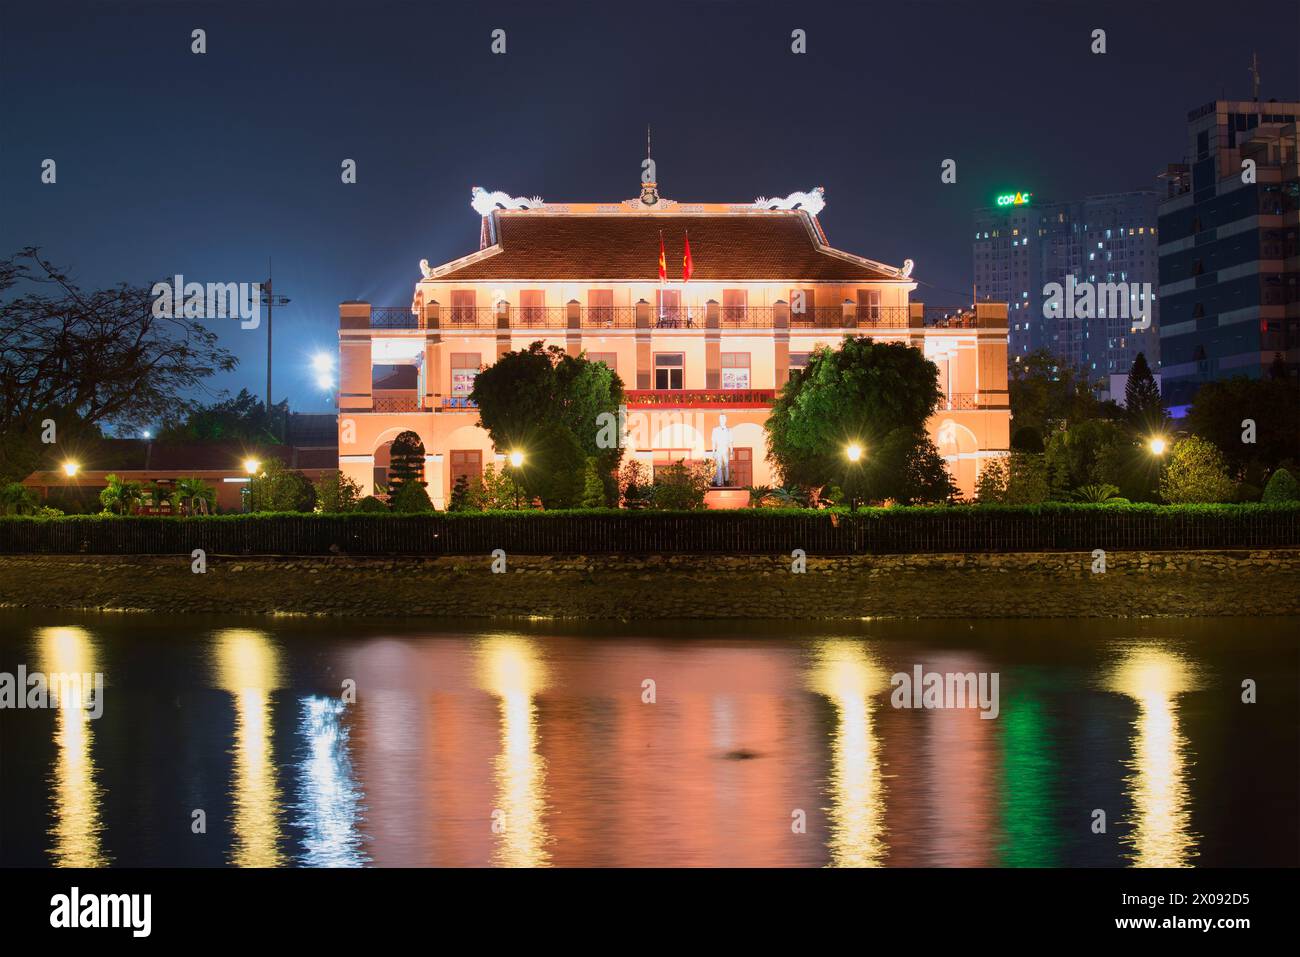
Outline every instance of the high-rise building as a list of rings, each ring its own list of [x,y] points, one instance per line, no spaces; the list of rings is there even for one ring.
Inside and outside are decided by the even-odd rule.
[[[1156,212],[1159,195],[1151,190],[1092,196],[1072,202],[1041,202],[1031,193],[1010,193],[999,197],[996,205],[975,212],[973,254],[977,300],[1009,302],[1009,351],[1013,365],[1035,350],[1046,349],[1100,383],[1104,394],[1110,375],[1126,374],[1138,352],[1144,352],[1153,371],[1160,367],[1158,330]],[[1051,309],[1053,283],[1069,302]],[[1074,294],[1082,296],[1086,290],[1091,304],[1075,309]]]
[[[1255,378],[1267,375],[1279,356],[1293,377],[1300,368],[1300,259],[1297,248],[1300,172],[1297,157],[1297,122],[1300,118],[1300,102],[1212,101],[1188,114],[1189,146],[1185,164],[1172,164],[1163,175],[1166,197],[1159,206],[1159,292],[1163,317],[1160,329],[1164,397],[1174,407],[1190,403],[1200,383],[1240,375]]]

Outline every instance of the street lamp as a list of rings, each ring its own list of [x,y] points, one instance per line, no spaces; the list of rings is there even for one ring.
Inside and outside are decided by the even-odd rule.
[[[860,468],[860,463],[864,453],[862,446],[855,442],[846,446],[844,452],[848,461],[855,469]],[[853,488],[850,494],[850,506],[851,512],[856,512],[857,492],[856,474],[846,476],[850,481]]]
[[[70,460],[64,462],[62,465],[62,470],[68,478],[75,477],[78,473],[80,468],[79,463]]]
[[[1148,446],[1153,455],[1159,456],[1163,455],[1167,447],[1166,441],[1163,437],[1157,436],[1150,439]]]
[[[244,459],[243,466],[247,474],[251,477],[257,473],[261,464],[259,460],[252,458]]]
[[[515,469],[519,469],[523,465],[525,458],[523,452],[516,450],[509,454],[508,459],[510,466]],[[519,493],[520,489],[518,477],[514,477],[512,483],[514,490],[515,509],[518,510],[519,506]]]

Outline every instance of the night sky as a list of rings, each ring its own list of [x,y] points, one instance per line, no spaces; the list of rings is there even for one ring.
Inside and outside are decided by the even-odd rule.
[[[1249,99],[1251,52],[1260,54],[1263,99],[1294,100],[1300,92],[1300,4],[1171,2],[808,3],[578,4],[52,2],[6,4],[0,32],[0,251],[37,243],[84,286],[154,282],[180,273],[193,282],[261,281],[273,257],[276,290],[294,301],[276,314],[275,397],[304,412],[331,408],[308,366],[312,352],[336,349],[337,303],[352,298],[389,306],[408,304],[421,257],[437,263],[477,250],[479,223],[468,202],[471,185],[559,201],[616,201],[637,196],[648,122],[662,196],[681,201],[748,201],[823,185],[828,199],[822,221],[832,245],[889,263],[916,260],[917,299],[939,305],[969,301],[972,211],[1005,189],[1031,190],[1041,201],[1152,187],[1165,163],[1183,158],[1187,111],[1218,97]],[[236,320],[212,320],[242,363],[234,374],[213,380],[213,390],[264,389],[265,330],[241,331]],[[951,156],[959,165],[956,185],[940,183],[940,163]],[[491,30],[507,30],[507,55],[490,54]],[[808,54],[789,52],[793,28],[807,31]],[[1091,30],[1107,30],[1107,54],[1090,53]],[[40,183],[41,161],[57,160],[57,185]],[[340,183],[343,159],[358,161],[357,185]],[[207,54],[189,52],[194,28],[207,30]]]

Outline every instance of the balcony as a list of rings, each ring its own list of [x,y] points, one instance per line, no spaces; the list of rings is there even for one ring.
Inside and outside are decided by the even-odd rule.
[[[625,390],[625,402],[628,407],[726,408],[733,407],[769,407],[775,399],[776,389],[747,390],[729,389],[711,389],[707,390]]]

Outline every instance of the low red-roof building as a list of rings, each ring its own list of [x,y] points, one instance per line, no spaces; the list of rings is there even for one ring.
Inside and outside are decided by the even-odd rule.
[[[821,189],[753,203],[680,203],[661,197],[651,182],[636,199],[610,203],[554,203],[474,189],[471,205],[481,217],[480,250],[437,267],[423,261],[410,306],[383,309],[361,301],[340,304],[339,468],[369,492],[386,481],[392,440],[409,429],[424,446],[424,477],[436,507],[445,507],[458,477],[474,478],[510,450],[494,450],[469,398],[476,374],[503,354],[538,340],[610,365],[627,387],[628,428],[624,455],[654,470],[673,461],[714,458],[711,443],[724,423],[730,434],[728,486],[778,484],[767,461],[764,424],[775,394],[818,346],[836,346],[847,333],[912,344],[936,364],[944,397],[928,428],[962,492],[971,495],[983,461],[1006,454],[1009,444],[1006,304],[985,304],[941,322],[928,321],[925,307],[912,301],[912,262],[889,266],[830,246],[816,216],[826,202]],[[684,276],[684,248],[689,237],[693,271]],[[661,241],[667,275],[659,272]]]

